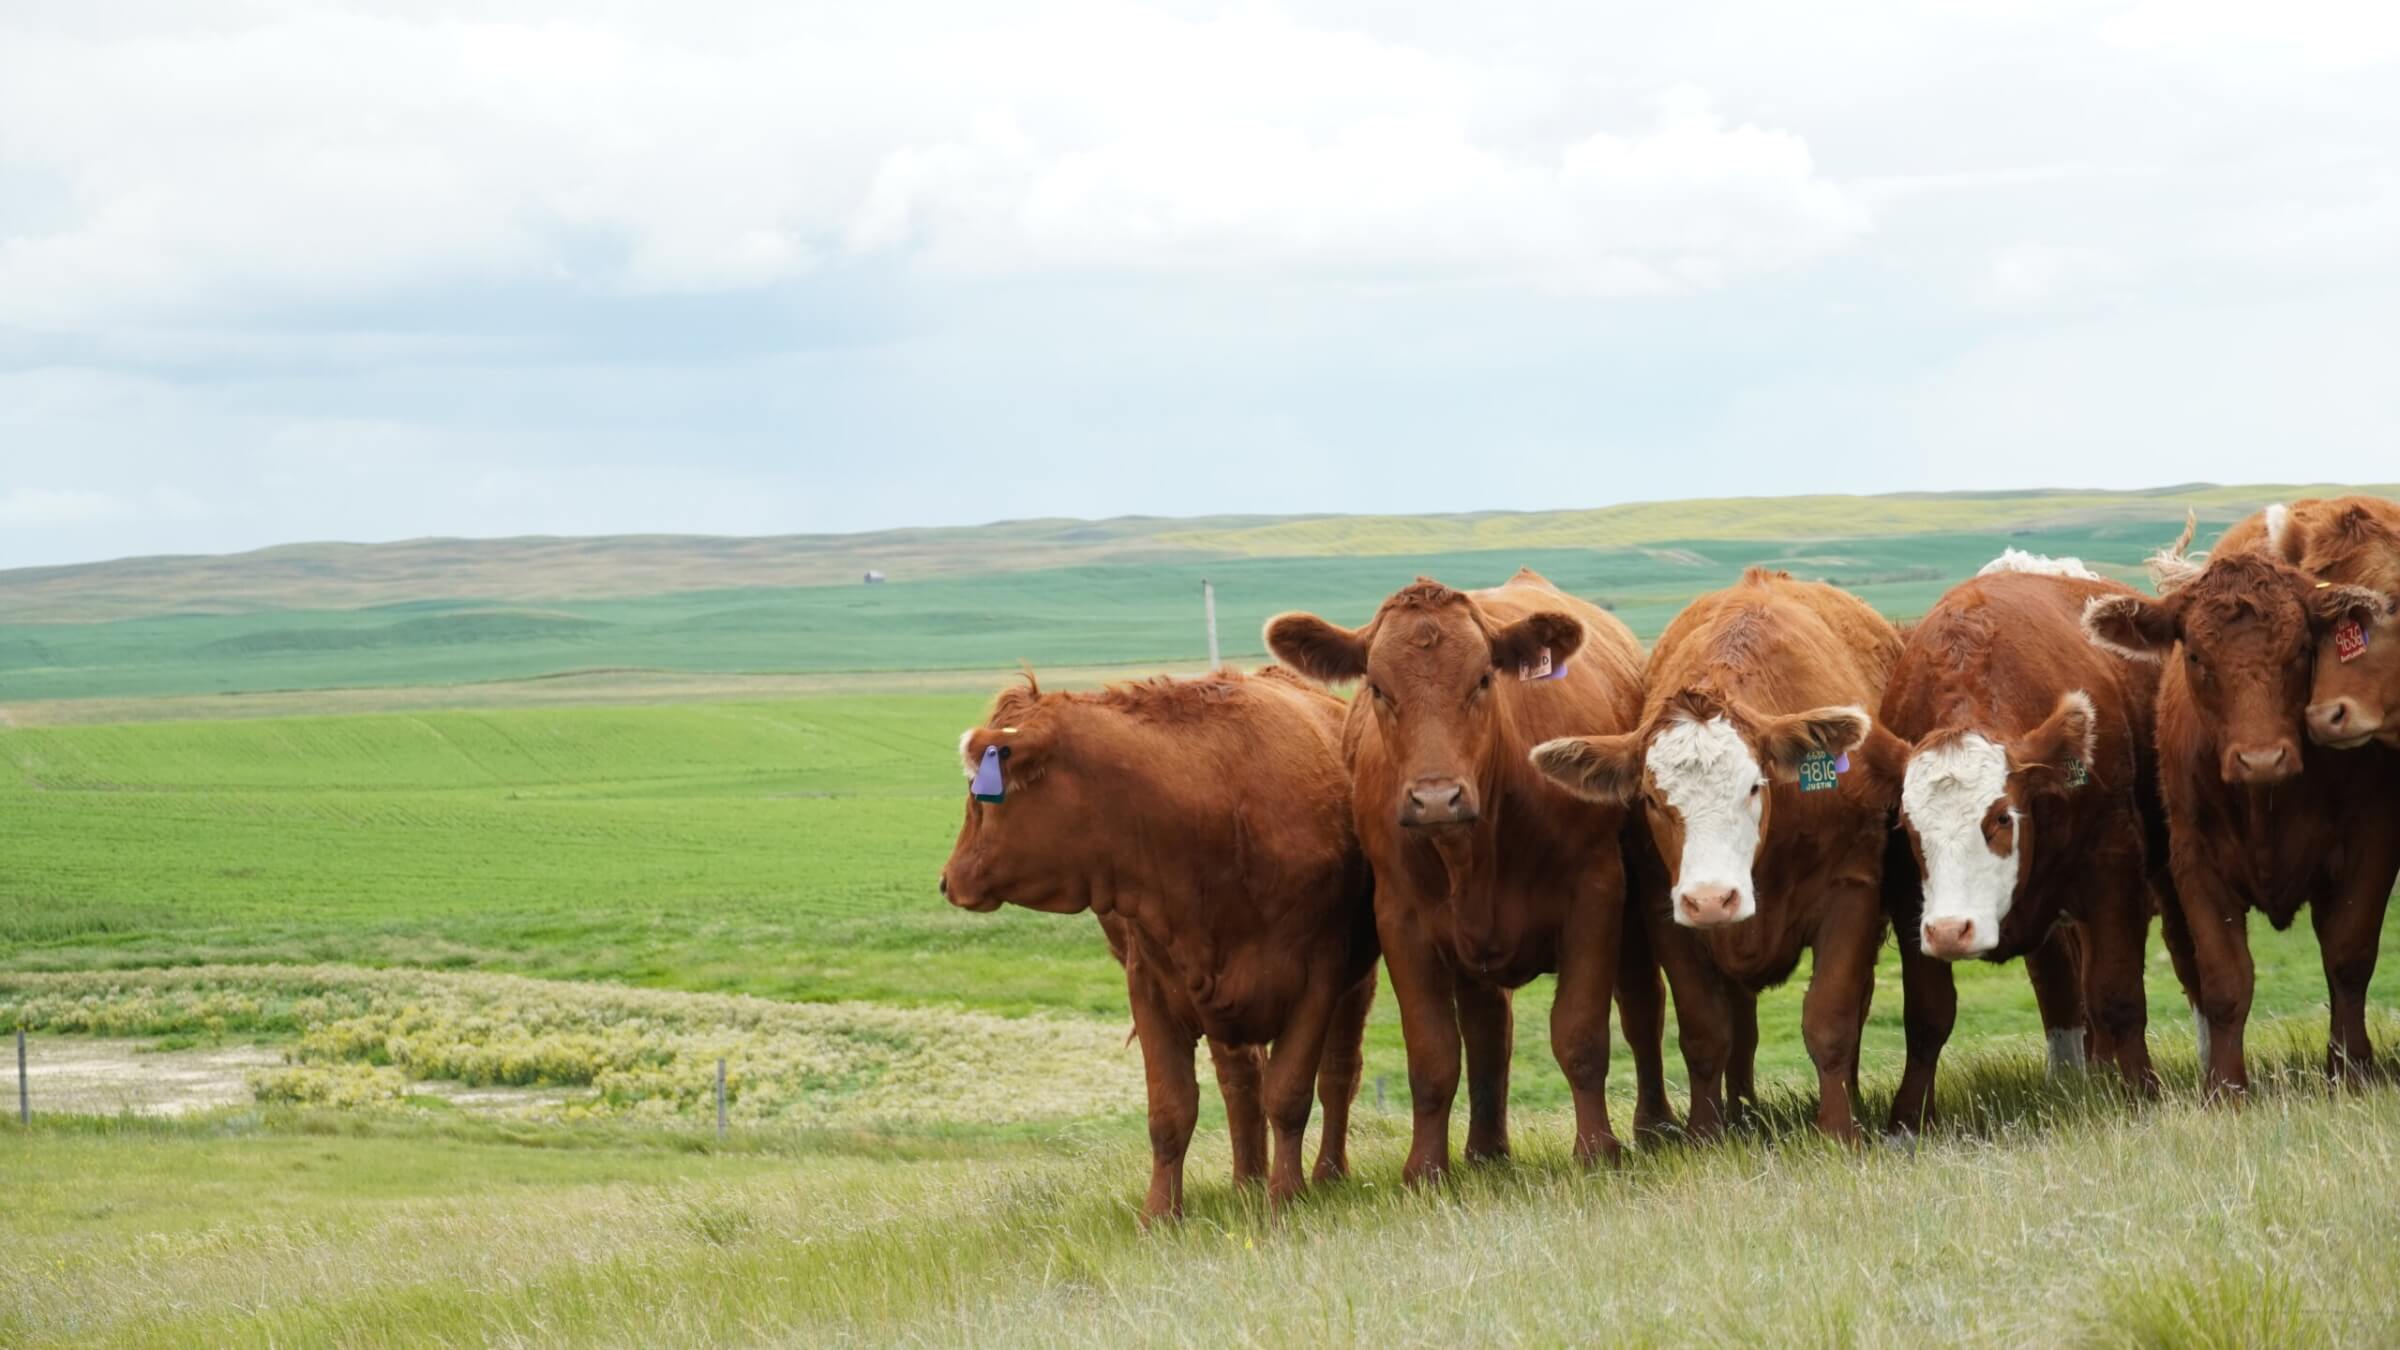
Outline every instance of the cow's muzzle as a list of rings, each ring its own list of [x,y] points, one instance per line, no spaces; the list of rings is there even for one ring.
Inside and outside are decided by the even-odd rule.
[[[1418,828],[1472,823],[1480,817],[1479,805],[1473,786],[1461,779],[1445,777],[1429,777],[1416,779],[1404,790],[1399,815],[1400,824],[1406,827]]]
[[[2309,738],[2322,745],[2343,749],[2355,748],[2374,738],[2387,722],[2382,712],[2368,710],[2354,698],[2345,696],[2308,706],[2305,716]]]

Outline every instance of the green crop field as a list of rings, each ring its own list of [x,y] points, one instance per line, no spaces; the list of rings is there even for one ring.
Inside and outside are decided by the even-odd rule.
[[[963,809],[955,739],[1018,657],[1048,669],[1190,665],[1200,652],[1197,581],[1215,579],[1228,649],[1251,655],[1266,614],[1301,605],[1353,623],[1418,569],[1477,585],[1529,562],[1652,634],[1683,600],[1758,560],[1837,580],[1905,616],[2006,545],[2077,554],[2128,577],[2182,509],[2157,496],[2083,504],[2021,498],[1876,499],[1875,538],[1824,537],[1796,525],[1858,500],[1754,511],[1737,530],[1697,503],[1635,523],[1676,533],[1561,541],[1542,531],[1633,528],[1617,517],[1123,523],[1079,543],[1069,522],[1014,527],[1005,562],[861,588],[742,576],[731,585],[609,592],[598,553],[565,549],[578,590],[502,592],[486,567],[445,593],[395,599],[405,566],[325,591],[327,554],[219,612],[102,570],[0,599],[0,1020],[31,1029],[36,1124],[0,1132],[0,1344],[58,1344],[1462,1341],[1804,1341],[2254,1345],[2384,1339],[2400,1316],[2400,1095],[2329,1093],[2318,1076],[2325,989],[2312,936],[2257,927],[2259,1099],[2238,1113],[2196,1104],[2188,1015],[2161,954],[2151,961],[2151,1039],[2170,1080],[2162,1104],[2130,1104],[2103,1078],[2042,1081],[2040,1028],[2019,969],[1965,966],[1938,1131],[1918,1146],[1839,1150],[1803,1126],[1814,1079],[1796,1033],[1801,975],[1762,1004],[1764,1118],[1724,1145],[1650,1144],[1616,1172],[1587,1177],[1566,1159],[1565,1091],[1547,1048],[1547,980],[1517,998],[1517,1161],[1404,1193],[1407,1086],[1394,1007],[1375,1009],[1351,1183],[1321,1189],[1279,1218],[1229,1183],[1221,1117],[1203,1120],[1188,1221],[1144,1236],[1133,1218],[1147,1164],[1139,1054],[1127,1045],[1124,986],[1089,917],[953,912],[933,886]],[[1881,1112],[1900,1067],[1899,986],[1888,951],[1864,1047],[1869,1110]],[[711,1131],[716,1061],[728,1064],[730,1138]],[[1627,1122],[1631,1070],[1619,1045],[1611,1085]],[[1353,548],[1376,556],[1279,557],[1284,549]],[[2381,989],[2374,1034],[2400,1036]]]

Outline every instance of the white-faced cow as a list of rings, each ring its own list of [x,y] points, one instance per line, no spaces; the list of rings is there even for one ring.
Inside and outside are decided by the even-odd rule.
[[[1805,950],[1815,957],[1802,1017],[1804,1039],[1820,1079],[1819,1125],[1831,1135],[1856,1140],[1858,1049],[1885,923],[1879,888],[1899,772],[1899,743],[1876,733],[1872,716],[1899,657],[1900,634],[1863,602],[1834,588],[1754,567],[1734,586],[1699,598],[1671,623],[1650,656],[1640,724],[1626,731],[1561,739],[1539,746],[1533,759],[1545,773],[1597,802],[1639,803],[1673,888],[1654,916],[1655,945],[1668,976],[1692,1088],[1690,1123],[1698,1135],[1721,1131],[1728,1071],[1736,1100],[1750,1097],[1758,993],[1787,979]]]

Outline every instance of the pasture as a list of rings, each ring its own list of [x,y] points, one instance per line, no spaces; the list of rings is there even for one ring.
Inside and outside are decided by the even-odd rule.
[[[1303,542],[1386,557],[1235,557],[1322,522],[1207,522],[1141,539],[1216,556],[825,587],[164,615],[0,627],[0,1021],[32,1028],[37,1071],[88,1046],[121,1078],[207,1056],[243,1075],[237,1100],[175,1117],[56,1109],[0,1136],[0,1343],[53,1344],[992,1342],[1754,1341],[2266,1345],[2384,1338],[2400,1315],[2400,1093],[2333,1094],[2318,1077],[2326,994],[2313,937],[2255,926],[2257,1101],[2237,1113],[2197,1105],[2189,1015],[2154,938],[2148,966],[2151,1040],[2169,1084],[2159,1105],[2130,1104],[2102,1077],[2043,1081],[2040,1025],[2020,969],[1964,965],[1936,1132],[1916,1145],[1841,1151],[1804,1128],[1815,1080],[1797,1034],[1801,972],[1761,1001],[1763,1116],[1720,1147],[1651,1143],[1599,1176],[1570,1165],[1565,1088],[1548,1050],[1546,979],[1517,996],[1513,1163],[1469,1168],[1429,1194],[1397,1185],[1408,1125],[1406,1071],[1389,990],[1371,1019],[1351,1183],[1318,1189],[1280,1218],[1229,1184],[1221,1108],[1205,1089],[1187,1222],[1145,1235],[1134,1221],[1148,1154],[1122,978],[1088,917],[954,912],[934,889],[963,807],[956,741],[1014,657],[1048,668],[1194,660],[1199,575],[1217,579],[1229,652],[1254,653],[1265,614],[1300,603],[1350,623],[1414,570],[1485,583],[1528,561],[1652,635],[1688,596],[1761,559],[1837,580],[1906,615],[2007,544],[2082,555],[2121,576],[2172,528],[2151,517],[1811,543],[1685,535],[1610,551],[1408,553],[1406,537],[1475,550],[1483,525],[1352,528]],[[1902,1058],[1897,960],[1886,947],[1863,1049],[1868,1114],[1880,1121]],[[2387,930],[2374,1034],[2391,1047],[2394,935]],[[716,1059],[729,1062],[731,1137],[711,1131]],[[1610,1069],[1618,1123],[1631,1120],[1631,1067],[1620,1043]]]

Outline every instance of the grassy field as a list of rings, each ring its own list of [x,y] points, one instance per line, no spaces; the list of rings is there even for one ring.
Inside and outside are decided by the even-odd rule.
[[[2182,1098],[2142,1111],[2084,1087],[2045,1088],[2023,1065],[1987,1060],[1954,1078],[1952,1106],[1981,1102],[1981,1116],[1916,1148],[1848,1153],[1785,1127],[1706,1148],[1652,1147],[1612,1174],[1584,1175],[1563,1157],[1561,1119],[1532,1118],[1521,1157],[1420,1195],[1397,1186],[1404,1117],[1369,1113],[1359,1128],[1363,1171],[1352,1183],[1317,1189],[1278,1221],[1224,1182],[1221,1142],[1202,1135],[1192,1213],[1183,1224],[1143,1235],[1129,1211],[1144,1158],[1137,1130],[1094,1126],[1039,1134],[746,1132],[720,1148],[691,1133],[630,1126],[493,1124],[447,1115],[252,1109],[190,1121],[60,1120],[8,1140],[11,1203],[0,1223],[0,1341],[30,1345],[995,1343],[999,1344],[1708,1343],[2235,1346],[2385,1343],[2400,1312],[2400,1215],[2390,1181],[2400,1167],[2400,1093],[2330,1098],[2307,1072],[2268,1081],[2246,1112],[2207,1111]],[[1786,1094],[1772,1105],[1786,1122],[1803,1104]]]

